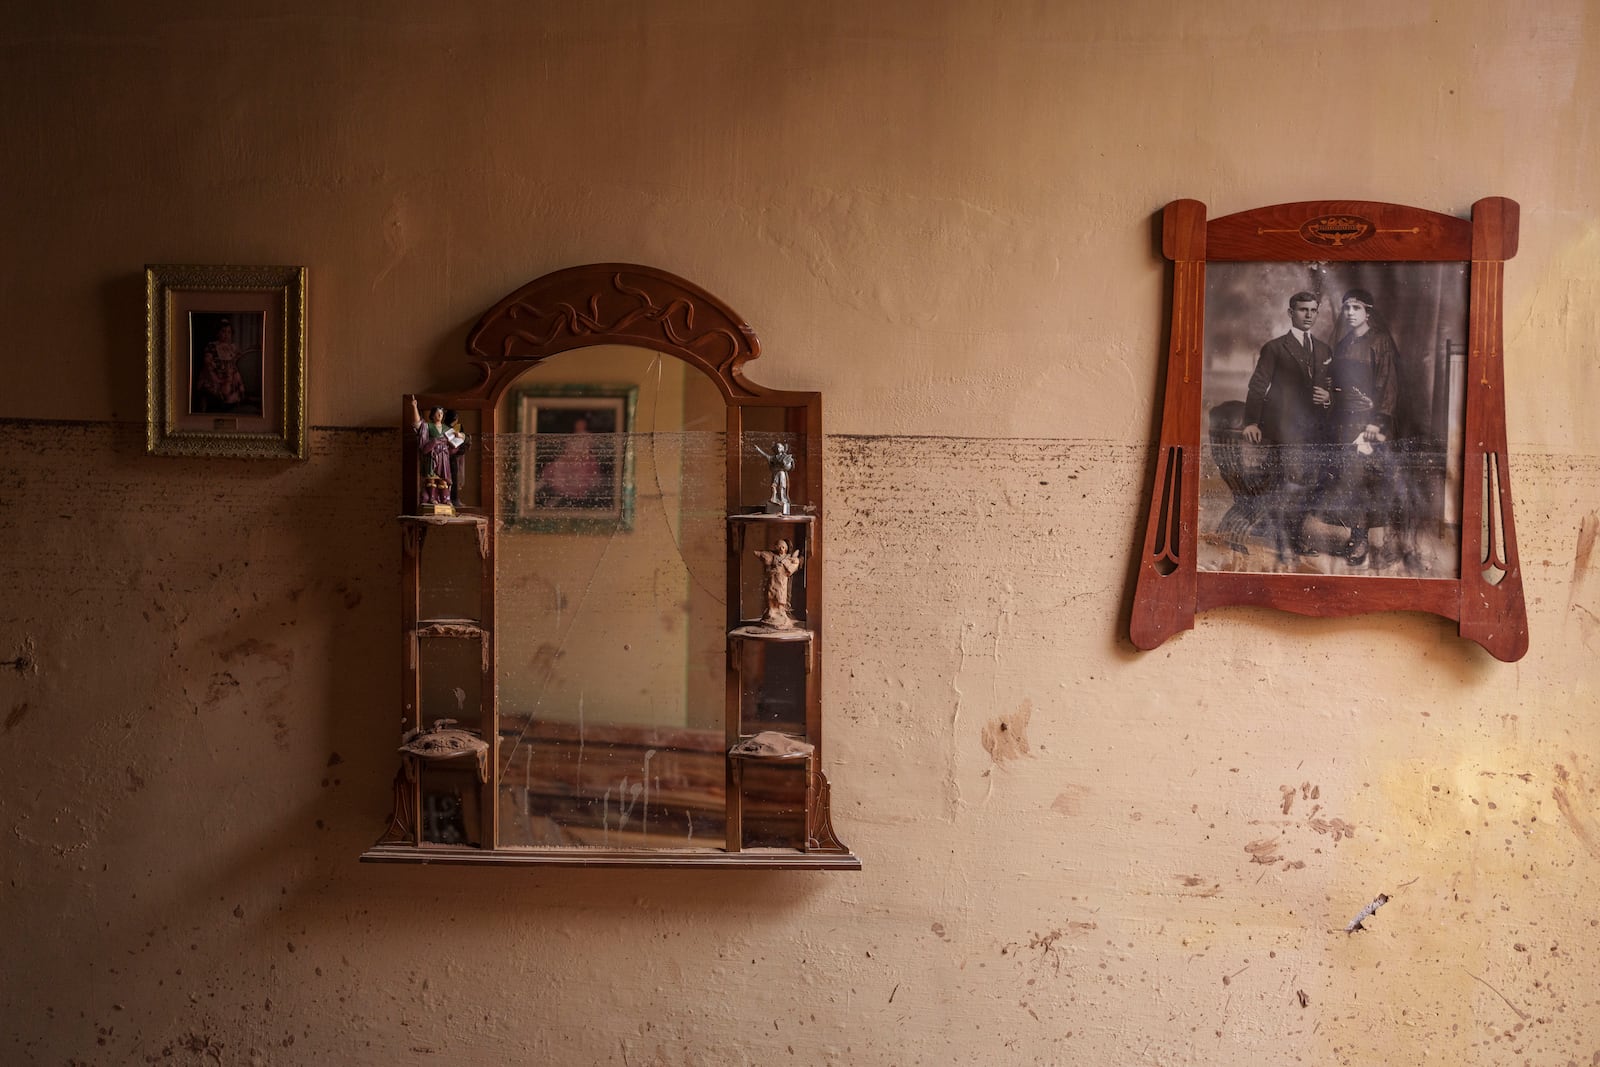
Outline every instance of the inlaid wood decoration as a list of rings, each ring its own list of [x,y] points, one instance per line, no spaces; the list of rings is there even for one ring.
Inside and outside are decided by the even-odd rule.
[[[1315,201],[1263,207],[1211,220],[1197,200],[1175,200],[1163,210],[1162,253],[1173,262],[1173,296],[1161,434],[1133,609],[1130,638],[1147,650],[1193,625],[1196,612],[1228,605],[1259,605],[1324,618],[1387,610],[1425,611],[1458,621],[1461,634],[1505,662],[1525,655],[1528,639],[1506,451],[1501,280],[1517,246],[1519,205],[1499,197],[1479,200],[1469,220],[1414,207],[1363,201]]]

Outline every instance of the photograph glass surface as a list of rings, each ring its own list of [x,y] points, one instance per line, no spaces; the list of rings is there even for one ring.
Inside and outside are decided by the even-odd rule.
[[[1206,269],[1198,566],[1201,570],[1451,579],[1459,575],[1469,265],[1456,262],[1211,262]]]
[[[191,311],[189,315],[189,379],[188,412],[192,415],[225,415],[260,417],[264,414],[263,349],[266,326],[266,314],[258,311]]]

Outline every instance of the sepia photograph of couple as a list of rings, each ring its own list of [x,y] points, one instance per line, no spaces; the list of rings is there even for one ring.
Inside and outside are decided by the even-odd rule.
[[[1451,579],[1459,576],[1469,265],[1455,262],[1211,262],[1206,273],[1199,551],[1200,570]]]

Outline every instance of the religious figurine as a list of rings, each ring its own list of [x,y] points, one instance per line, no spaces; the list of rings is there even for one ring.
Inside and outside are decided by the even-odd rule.
[[[791,550],[789,543],[781,538],[771,550],[756,550],[755,554],[762,562],[766,570],[766,609],[759,623],[771,629],[788,630],[797,629],[797,622],[789,611],[791,598],[790,581],[801,565],[801,555],[798,548]]]
[[[459,503],[459,483],[464,465],[464,454],[470,446],[469,438],[460,431],[459,423],[447,424],[445,408],[431,407],[428,419],[424,420],[413,395],[411,402],[419,459],[419,472],[422,480],[419,502],[421,514],[453,515]]]
[[[470,450],[471,444],[470,436],[462,431],[459,416],[452,412],[447,412],[448,426],[446,437],[452,444],[452,477],[450,491],[450,502],[453,508],[460,509],[461,503],[459,496],[461,486],[463,482],[466,462],[466,453]]]
[[[795,467],[795,458],[787,444],[780,441],[775,444],[773,453],[768,453],[759,446],[752,443],[757,452],[767,459],[771,473],[771,496],[765,507],[766,514],[790,515],[791,507],[789,492],[789,474]]]

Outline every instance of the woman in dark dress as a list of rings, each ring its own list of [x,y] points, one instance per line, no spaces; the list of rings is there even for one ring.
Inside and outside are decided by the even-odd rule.
[[[1351,565],[1365,564],[1369,551],[1369,529],[1390,524],[1399,503],[1391,444],[1398,396],[1396,365],[1398,353],[1391,335],[1376,319],[1373,297],[1366,289],[1351,289],[1345,294],[1340,311],[1349,330],[1337,341],[1331,366],[1332,388],[1331,412],[1337,449],[1331,491],[1326,498],[1328,516],[1351,531],[1344,553]]]

